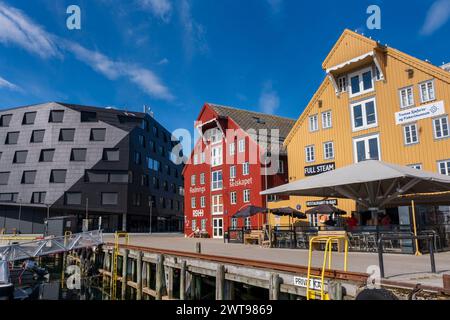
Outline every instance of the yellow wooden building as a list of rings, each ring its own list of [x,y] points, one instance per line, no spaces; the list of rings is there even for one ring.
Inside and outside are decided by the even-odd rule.
[[[288,150],[289,176],[290,182],[367,159],[377,159],[387,162],[416,167],[418,169],[450,175],[450,133],[448,112],[450,107],[450,72],[356,33],[346,29],[321,65],[327,75],[284,142]],[[290,206],[304,211],[324,200],[304,197],[292,197],[289,201],[271,202],[271,207]],[[356,209],[355,202],[341,199],[326,199],[349,213]],[[276,220],[272,217],[271,224],[287,224],[287,220]]]

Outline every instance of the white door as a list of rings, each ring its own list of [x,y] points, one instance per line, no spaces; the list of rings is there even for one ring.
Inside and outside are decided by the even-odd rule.
[[[375,135],[369,136],[354,139],[354,148],[355,162],[357,163],[366,160],[381,160],[380,150],[380,146],[379,135]]]
[[[223,218],[213,218],[213,238],[223,238]]]

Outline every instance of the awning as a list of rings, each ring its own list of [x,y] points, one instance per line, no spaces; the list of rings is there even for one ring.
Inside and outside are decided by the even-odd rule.
[[[375,55],[373,51],[372,51],[365,54],[352,59],[347,61],[343,63],[332,67],[326,70],[327,75],[328,74],[333,73],[344,73],[350,71],[348,70],[353,70],[359,66],[363,66],[373,61]]]
[[[245,208],[240,210],[232,216],[234,217],[232,218],[245,218],[253,216],[260,213],[267,213],[269,209],[260,207],[250,205]]]
[[[270,212],[270,213],[277,216],[286,216],[293,217],[299,219],[305,219],[307,216],[303,213],[299,211],[289,207],[284,207],[282,208],[271,209]]]
[[[407,167],[374,160],[368,160],[359,163],[315,176],[310,177],[291,183],[261,192],[261,195],[311,196],[325,198],[338,198],[351,199],[363,206],[369,208],[379,208],[384,207],[388,204],[393,202],[401,196],[409,194],[426,193],[446,192],[450,191],[450,176],[419,170]]]
[[[329,214],[346,215],[346,212],[332,205],[324,204],[313,208],[306,211],[306,214]]]

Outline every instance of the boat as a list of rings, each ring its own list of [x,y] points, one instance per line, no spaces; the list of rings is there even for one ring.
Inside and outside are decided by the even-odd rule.
[[[0,300],[10,300],[13,298],[14,294],[14,286],[10,279],[9,266],[7,261],[1,260],[0,261]]]

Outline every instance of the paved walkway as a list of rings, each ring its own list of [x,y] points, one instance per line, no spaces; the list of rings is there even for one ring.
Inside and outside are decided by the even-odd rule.
[[[133,245],[188,252],[195,252],[196,243],[201,241],[202,249],[202,253],[220,256],[244,258],[248,259],[272,262],[280,262],[289,264],[307,266],[308,262],[308,250],[268,248],[262,248],[258,246],[238,244],[225,244],[223,240],[201,239],[187,239],[181,236],[173,235],[157,235],[153,236],[145,235],[134,235],[130,236],[130,244]],[[435,257],[438,274],[433,275],[429,273],[431,269],[429,255],[418,256],[398,254],[385,254],[384,257],[386,278],[398,281],[402,281],[415,284],[419,283],[432,286],[443,287],[442,276],[445,273],[450,274],[450,252],[436,254]],[[349,252],[348,269],[350,271],[366,273],[369,266],[378,266],[378,255],[375,253],[357,253]],[[339,253],[333,253],[333,269],[339,270],[343,270],[343,254]],[[315,251],[313,257],[313,265],[319,267],[322,265],[323,253]],[[106,235],[104,240],[108,242],[113,242],[113,236]]]

